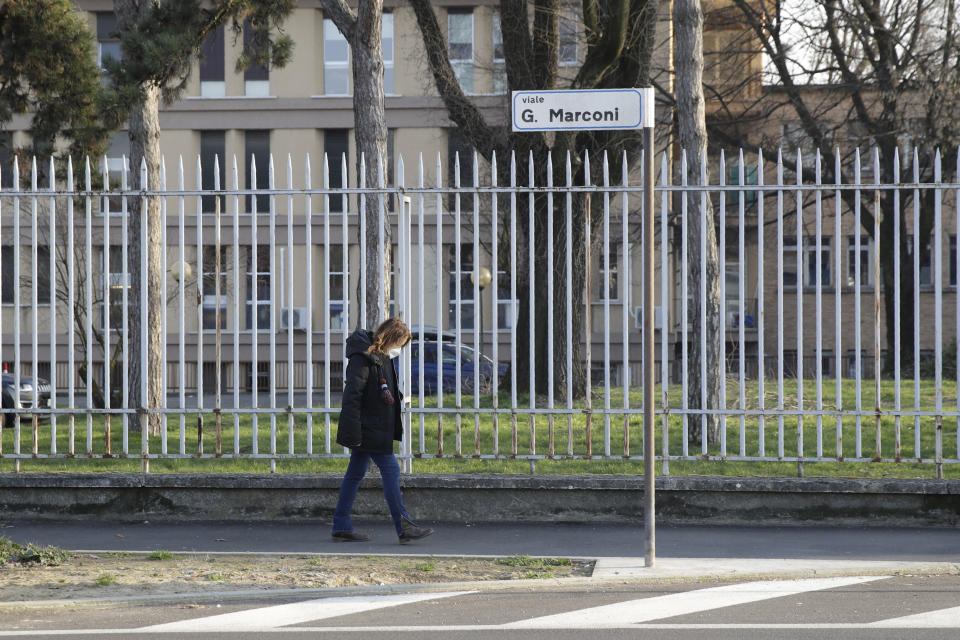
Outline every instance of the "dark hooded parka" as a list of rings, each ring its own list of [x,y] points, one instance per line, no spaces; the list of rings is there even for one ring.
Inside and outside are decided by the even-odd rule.
[[[336,442],[359,452],[378,454],[393,453],[393,440],[402,440],[401,406],[402,397],[399,391],[396,373],[392,361],[388,356],[375,352],[367,353],[367,349],[373,344],[373,333],[359,328],[346,339],[347,364],[344,379],[344,389]],[[381,396],[380,377],[384,378],[395,402],[391,405],[386,404]]]

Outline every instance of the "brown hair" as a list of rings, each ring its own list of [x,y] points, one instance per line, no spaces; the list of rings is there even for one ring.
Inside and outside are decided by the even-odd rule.
[[[397,345],[404,346],[410,342],[411,338],[411,334],[409,329],[405,323],[398,317],[391,317],[385,321],[374,331],[373,344],[367,349],[366,353],[375,353],[385,354],[384,345]]]

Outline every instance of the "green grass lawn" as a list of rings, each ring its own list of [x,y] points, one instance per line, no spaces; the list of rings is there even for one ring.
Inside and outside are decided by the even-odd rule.
[[[414,454],[414,473],[531,473],[530,461],[515,456],[545,456],[534,461],[536,474],[642,474],[642,461],[624,459],[625,454],[637,457],[642,453],[642,416],[638,413],[593,414],[588,422],[584,401],[575,403],[573,414],[548,416],[499,410],[494,418],[490,393],[478,400],[482,413],[473,413],[474,397],[463,396],[460,413],[449,409],[456,406],[454,395],[442,398],[446,414],[418,413],[416,397],[411,418]],[[876,458],[878,439],[881,459],[896,459],[898,421],[901,462],[803,462],[803,474],[809,476],[900,477],[936,477],[936,465],[913,463],[918,457],[931,461],[937,454],[937,419],[933,416],[875,417],[876,397],[873,380],[861,387],[861,416],[843,415],[838,428],[835,380],[825,381],[822,391],[823,418],[777,414],[777,382],[767,380],[764,389],[764,417],[731,415],[726,418],[726,460],[671,460],[658,462],[658,472],[676,475],[797,476],[797,461],[762,461],[729,459],[758,457],[797,458],[802,435],[802,458],[836,458],[839,443],[843,458]],[[264,415],[222,413],[220,452],[228,457],[239,451],[242,459],[201,457],[218,453],[215,415],[204,413],[202,437],[196,413],[184,416],[184,453],[194,457],[150,460],[150,472],[268,473],[273,458],[277,472],[301,473],[344,470],[347,461],[342,457],[289,457],[307,455],[308,429],[314,456],[329,454],[342,456],[343,449],[335,444],[337,414],[315,414],[310,428],[305,414],[276,417],[275,437],[271,435],[271,417]],[[107,451],[107,427],[102,415],[91,418],[92,450],[96,458],[87,458],[87,415],[76,416],[73,459],[22,459],[20,472],[115,472],[140,470],[141,434],[129,432],[127,449],[132,458],[123,456],[123,420],[116,415],[110,419],[110,458],[101,458]],[[683,456],[683,416],[674,413],[657,415],[657,454],[662,456],[665,423],[669,434],[667,456]],[[50,453],[51,424],[23,422],[20,435],[20,453]],[[942,459],[957,459],[957,418],[943,418],[941,443]],[[936,388],[932,380],[921,381],[918,398],[921,413],[936,409]],[[167,453],[180,454],[180,416],[170,415],[167,430]],[[57,453],[70,452],[69,419],[61,415],[56,424]],[[856,381],[843,380],[841,409],[852,412],[857,408]],[[894,410],[896,388],[892,381],[881,381],[879,405],[884,412]],[[784,382],[784,411],[796,411],[800,396],[796,379]],[[747,381],[744,386],[745,410],[760,410],[758,381]],[[941,402],[944,410],[957,410],[956,382],[944,381]],[[803,386],[803,410],[812,411],[817,408],[817,387],[807,380]],[[914,382],[901,383],[901,406],[903,411],[914,411]],[[739,410],[740,382],[728,379],[727,409]],[[682,389],[677,385],[667,387],[671,412],[682,408]],[[14,452],[14,430],[4,428],[0,440],[4,456]],[[602,412],[607,400],[602,388],[594,390],[591,410]],[[624,407],[623,390],[611,391],[611,413]],[[639,412],[642,398],[639,388],[630,390],[629,409]],[[943,477],[960,478],[960,464],[945,464]],[[16,463],[11,458],[0,458],[0,472],[13,472]],[[725,455],[720,443],[711,443],[707,454],[718,459]],[[150,454],[162,453],[161,437],[149,438]],[[699,430],[700,416],[687,417],[688,430]],[[700,444],[690,443],[688,456],[700,456]],[[492,455],[497,441],[498,459],[478,459],[475,454]],[[437,398],[426,398],[424,410],[437,408]],[[509,394],[500,394],[498,406],[509,406]],[[518,407],[530,408],[529,397],[519,397]],[[537,409],[546,408],[546,399],[537,398]],[[558,410],[567,407],[565,401],[556,401]],[[662,398],[663,388],[658,385],[656,398]],[[581,459],[551,459],[570,455]]]

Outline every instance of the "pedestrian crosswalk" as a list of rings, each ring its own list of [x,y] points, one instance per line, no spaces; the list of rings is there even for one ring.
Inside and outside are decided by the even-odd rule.
[[[226,598],[221,613],[210,615],[211,609],[155,607],[138,616],[136,607],[114,618],[116,628],[83,628],[83,636],[93,635],[201,637],[205,634],[226,632],[238,637],[265,637],[275,634],[350,635],[368,638],[408,631],[430,638],[444,638],[449,632],[487,631],[499,637],[538,637],[565,629],[589,638],[592,630],[620,630],[618,637],[630,637],[630,630],[717,630],[724,637],[760,637],[740,634],[736,630],[814,630],[818,629],[879,630],[953,630],[960,629],[960,575],[883,575],[780,580],[758,580],[710,584],[684,583],[621,584],[587,581],[563,588],[552,586],[512,589],[491,585],[473,590],[430,591],[322,597],[268,605]],[[0,630],[0,637],[33,637],[36,631],[18,630]],[[45,628],[41,636],[70,636],[77,631]]]
[[[746,582],[701,588],[681,589],[659,595],[647,591],[594,606],[583,606],[585,598],[568,597],[559,606],[565,610],[547,615],[529,615],[537,607],[510,609],[510,599],[494,600],[495,596],[485,591],[463,591],[323,598],[153,625],[137,629],[143,632],[268,632],[296,626],[298,631],[335,632],[430,630],[511,630],[660,628],[664,629],[837,628],[881,629],[928,628],[960,628],[960,593],[945,601],[953,606],[897,616],[897,608],[888,608],[889,617],[881,619],[842,621],[843,615],[831,615],[829,619],[817,619],[818,612],[813,610],[803,622],[757,621],[745,615],[742,620],[730,622],[730,612],[755,603],[778,602],[780,607],[797,607],[798,597],[821,593],[841,611],[844,606],[859,606],[860,599],[849,594],[893,578],[889,576],[855,576]],[[444,622],[442,613],[458,608],[462,610],[488,611],[487,620],[469,624]],[[690,621],[695,614],[709,615],[723,611],[722,621]],[[545,605],[553,597],[544,594],[540,602]],[[844,605],[842,596],[850,596],[850,602]],[[883,589],[871,593],[884,594]]]

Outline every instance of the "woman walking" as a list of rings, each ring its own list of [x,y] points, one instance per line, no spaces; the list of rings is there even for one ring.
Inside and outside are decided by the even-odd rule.
[[[353,530],[350,514],[359,486],[371,460],[379,467],[384,493],[401,545],[431,535],[434,530],[418,526],[410,520],[403,505],[399,481],[399,466],[393,452],[393,441],[402,439],[401,402],[393,360],[399,356],[402,348],[411,341],[410,329],[398,318],[390,318],[381,324],[374,333],[360,328],[352,333],[346,341],[347,362],[341,412],[338,425],[337,443],[351,449],[350,462],[341,484],[338,502],[334,514],[332,537],[335,542],[360,542],[370,540],[368,536]]]

